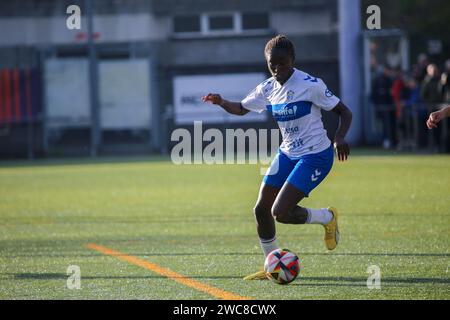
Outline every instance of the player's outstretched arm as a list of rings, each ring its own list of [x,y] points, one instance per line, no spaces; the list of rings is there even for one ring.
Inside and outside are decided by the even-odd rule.
[[[339,115],[340,119],[340,123],[335,135],[334,147],[337,153],[339,161],[346,161],[350,153],[350,149],[348,144],[345,140],[345,137],[350,127],[352,120],[352,113],[350,109],[341,102],[340,101],[332,111]]]
[[[426,123],[429,130],[430,129],[437,128],[437,124],[443,119],[446,117],[450,117],[450,106],[448,106],[438,111],[431,113]]]
[[[205,102],[209,102],[213,104],[221,106],[221,107],[229,113],[232,114],[241,116],[246,114],[250,111],[246,109],[245,109],[240,102],[234,102],[223,99],[219,94],[213,94],[209,93],[208,95],[202,97],[202,101]]]

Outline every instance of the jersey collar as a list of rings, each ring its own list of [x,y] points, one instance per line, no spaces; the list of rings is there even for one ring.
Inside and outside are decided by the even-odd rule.
[[[295,68],[294,67],[294,71],[291,75],[282,86],[280,83],[274,78],[276,77],[273,77],[274,81],[276,84],[278,88],[280,88],[284,87],[295,77],[296,73],[298,73],[299,70]]]

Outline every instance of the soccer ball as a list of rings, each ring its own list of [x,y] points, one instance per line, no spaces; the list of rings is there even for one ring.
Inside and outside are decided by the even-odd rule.
[[[269,253],[265,260],[264,269],[266,273],[267,277],[276,283],[281,284],[287,284],[293,281],[298,275],[300,271],[300,265],[298,256],[292,252],[287,249],[276,249]]]

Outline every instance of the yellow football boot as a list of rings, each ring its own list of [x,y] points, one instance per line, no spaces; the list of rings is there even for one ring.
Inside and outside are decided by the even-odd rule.
[[[324,238],[325,244],[328,250],[332,250],[336,248],[336,247],[339,242],[340,235],[338,227],[338,212],[336,208],[332,207],[328,207],[327,209],[332,213],[333,217],[332,219],[328,224],[324,225],[325,231],[325,236]]]
[[[249,275],[243,278],[245,280],[267,280],[266,272],[262,270],[255,273]]]

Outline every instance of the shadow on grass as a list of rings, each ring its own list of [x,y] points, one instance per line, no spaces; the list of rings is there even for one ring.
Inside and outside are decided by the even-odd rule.
[[[159,155],[141,154],[143,155],[123,156],[118,155],[116,156],[100,156],[96,158],[87,157],[63,157],[43,158],[31,160],[23,159],[15,159],[0,160],[0,168],[29,167],[59,166],[81,165],[114,164],[139,163],[164,162],[170,162],[171,160],[169,155]]]
[[[308,252],[303,252],[298,255],[301,256],[355,256],[363,256],[408,257],[450,257],[450,253],[363,253],[338,253],[324,252],[320,253]],[[261,253],[257,252],[183,252],[170,252],[166,253],[162,252],[155,253],[149,252],[148,253],[142,252],[128,252],[123,254],[142,257],[163,256],[241,256],[261,256]],[[69,253],[65,254],[43,253],[37,253],[3,254],[2,258],[35,257],[64,258],[73,257],[91,257],[104,256],[103,254],[95,252],[90,253]]]
[[[18,280],[67,280],[69,276],[63,273],[4,273],[0,275],[12,277]],[[101,275],[89,276],[81,275],[81,280],[99,280],[106,279],[110,280],[119,279],[162,279],[166,278],[165,276],[157,275],[136,276],[134,275],[125,276],[105,275]],[[210,276],[188,276],[172,277],[175,278],[182,278],[186,277],[192,279],[242,279],[244,276],[218,276],[214,275]]]
[[[106,155],[101,155],[95,158],[85,155],[75,156],[71,155],[67,156],[61,155],[57,155],[47,158],[38,158],[33,160],[21,159],[10,159],[0,160],[0,168],[17,167],[35,167],[44,166],[77,165],[104,164],[126,163],[151,162],[171,162],[170,155],[151,154],[151,153],[143,151],[130,155],[116,155],[112,156]],[[403,152],[399,152],[392,150],[386,150],[376,147],[367,147],[363,148],[352,148],[352,156],[364,156],[389,157],[408,156],[435,155],[426,151],[426,150],[412,153],[407,151]]]
[[[358,286],[367,287],[367,278],[361,277],[300,277],[300,279],[290,285],[319,286]],[[381,284],[396,285],[403,285],[428,284],[450,284],[450,278],[407,278],[389,277],[385,278],[381,277]],[[309,283],[309,281],[314,281],[313,283]],[[327,283],[329,282],[337,282],[335,283]]]
[[[333,253],[329,252],[331,253],[302,253],[299,255],[323,255],[328,256],[326,255],[337,256],[381,256],[394,257],[401,256],[422,257],[450,257],[450,253]]]
[[[297,280],[289,285],[294,286],[347,286],[366,287],[366,283],[367,279],[363,277],[301,277]],[[442,284],[446,285],[450,284],[450,278],[410,278],[389,277],[381,279],[381,283],[385,285],[404,286],[422,284]],[[4,273],[3,276],[10,276],[17,280],[68,280],[68,275],[61,273]],[[81,280],[116,280],[125,279],[130,280],[149,279],[165,279],[166,277],[159,275],[147,275],[143,276],[137,275],[118,276],[114,275],[82,275]],[[243,276],[213,275],[206,275],[202,276],[194,275],[186,275],[185,277],[192,279],[209,280],[231,279],[242,280]]]
[[[141,253],[132,253],[124,253],[124,255],[129,255],[141,257],[145,257],[160,256],[214,256],[261,256],[261,253],[247,253],[243,252],[229,253]],[[73,254],[67,253],[69,254],[40,253],[20,254],[2,255],[3,258],[20,258],[18,257],[27,258],[38,257],[59,258],[90,257],[104,257],[106,256],[100,253],[93,252],[91,253]]]

